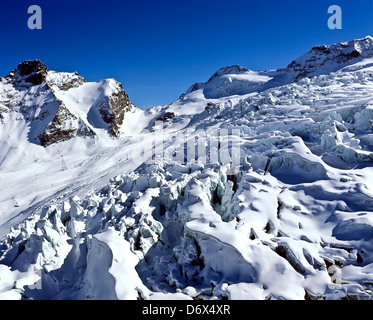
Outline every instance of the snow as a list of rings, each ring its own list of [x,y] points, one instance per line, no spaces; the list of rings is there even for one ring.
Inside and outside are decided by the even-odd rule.
[[[316,46],[309,52],[292,62],[286,69],[297,72],[300,75],[305,76],[303,75],[311,76],[327,74],[340,70],[349,65],[353,65],[352,69],[353,71],[362,60],[366,67],[370,67],[371,63],[373,43],[373,38],[369,36],[362,39],[358,39],[343,43],[338,43],[330,45]]]
[[[0,120],[0,299],[169,299],[367,299],[372,298],[373,230],[373,131],[372,94],[373,82],[371,38],[367,38],[314,50],[297,60],[298,65],[277,71],[257,72],[238,66],[222,68],[206,82],[194,85],[174,103],[145,110],[134,109],[126,113],[119,138],[112,138],[94,106],[120,87],[113,78],[90,84],[75,74],[48,72],[54,96],[41,85],[19,91],[0,78],[0,107],[7,108]],[[37,122],[29,122],[19,109],[23,98],[22,108],[31,117],[38,116],[46,105],[50,110],[57,98],[95,135],[80,136],[44,147],[29,141],[30,130],[41,130]],[[343,52],[344,57],[355,50],[360,52],[348,61],[337,53]],[[303,68],[310,72],[298,77]],[[153,156],[151,152],[162,150]]]

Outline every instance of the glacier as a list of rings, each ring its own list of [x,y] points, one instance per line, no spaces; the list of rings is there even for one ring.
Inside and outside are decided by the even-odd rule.
[[[77,74],[51,71],[40,62],[25,62],[0,81],[0,299],[21,299],[222,300],[303,300],[373,299],[373,290],[373,94],[373,38],[369,37],[348,42],[316,47],[283,69],[258,72],[236,65],[220,69],[206,82],[195,83],[172,104],[140,110],[131,103],[121,84],[113,79],[89,82]]]

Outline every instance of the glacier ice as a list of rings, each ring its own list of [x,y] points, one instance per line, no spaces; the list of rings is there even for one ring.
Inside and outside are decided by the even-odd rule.
[[[127,126],[135,130],[114,140],[106,123],[99,122],[94,113],[104,106],[96,102],[119,88],[114,79],[89,84],[76,74],[48,72],[47,80],[59,100],[95,134],[82,136],[43,148],[27,141],[28,128],[14,111],[20,98],[25,100],[24,108],[38,105],[35,100],[53,104],[55,100],[47,88],[34,86],[18,93],[10,103],[14,89],[4,78],[0,78],[0,148],[0,184],[7,193],[1,193],[0,299],[369,299],[373,297],[372,247],[373,229],[373,170],[372,96],[373,80],[371,37],[344,44],[317,47],[282,70],[259,73],[237,66],[220,69],[207,83],[197,83],[172,104],[141,111],[128,110]],[[160,118],[164,121],[162,155],[151,155],[159,146],[152,140]],[[135,161],[130,158],[142,149],[149,152],[150,157]],[[67,170],[58,170],[62,153],[67,164]],[[219,151],[224,144],[230,146],[228,155],[222,156]],[[35,108],[31,116],[42,117],[42,108]],[[217,133],[225,131],[231,133],[229,141]],[[121,95],[114,95],[115,102],[127,100]],[[206,151],[205,157],[195,157],[199,150]],[[233,157],[238,157],[239,165],[232,166]],[[68,123],[75,128],[83,126],[73,121]],[[23,88],[30,85],[21,81]]]

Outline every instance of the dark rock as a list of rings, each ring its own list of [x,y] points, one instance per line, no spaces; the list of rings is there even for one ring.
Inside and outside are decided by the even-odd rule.
[[[28,60],[19,64],[17,70],[20,76],[25,77],[25,81],[30,83],[34,85],[39,85],[43,82],[45,81],[47,73],[50,70],[39,60]]]
[[[109,133],[115,137],[120,137],[120,129],[123,123],[124,119],[126,113],[131,112],[135,108],[128,96],[123,89],[122,85],[119,83],[117,83],[120,89],[109,96],[97,106],[101,116],[105,123],[109,124]]]
[[[156,119],[157,121],[161,121],[165,122],[176,118],[176,117],[175,113],[171,112],[165,112],[164,114]]]
[[[329,54],[330,52],[329,48],[327,47],[329,46],[323,45],[319,45],[321,46],[316,46],[311,49],[314,51],[319,51],[325,54]]]
[[[17,69],[19,72],[21,76],[26,76],[32,74],[30,73],[34,73],[45,72],[49,70],[40,60],[27,60],[19,64]]]
[[[75,115],[71,114],[69,110],[62,104],[61,104],[52,122],[48,124],[43,134],[39,136],[40,144],[45,147],[57,142],[66,141],[76,136],[77,130],[76,128],[66,128],[65,123],[70,119],[77,120]]]
[[[77,117],[68,110],[62,102],[60,102],[60,105],[54,118],[52,122],[49,123],[45,129],[44,133],[38,137],[41,145],[46,147],[52,144],[60,142],[67,141],[77,136],[93,136],[94,132],[83,123],[77,119]],[[76,125],[74,127],[70,124],[75,121]]]
[[[42,84],[45,80],[45,75],[44,75],[40,73],[35,73],[26,78],[26,82],[29,82],[33,84],[34,85],[38,85]]]
[[[306,273],[306,269],[305,268],[296,257],[294,254],[286,244],[280,244],[275,248],[275,252],[280,256],[287,260],[292,267],[298,272],[301,274],[305,274]]]
[[[355,50],[353,50],[353,51],[345,56],[348,58],[356,58],[360,56],[361,54],[359,51]]]

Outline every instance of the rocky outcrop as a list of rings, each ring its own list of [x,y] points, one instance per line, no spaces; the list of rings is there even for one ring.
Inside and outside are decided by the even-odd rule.
[[[72,73],[49,71],[47,78],[46,76],[46,81],[50,87],[55,87],[62,91],[67,91],[71,89],[80,87],[83,84],[87,82],[86,79],[81,76],[79,76],[77,72]]]
[[[30,83],[34,85],[39,85],[45,81],[47,73],[48,73],[49,69],[39,60],[28,60],[24,62],[19,64],[17,69],[18,73],[21,77],[25,77],[25,81]]]
[[[158,121],[167,122],[172,120],[176,118],[176,116],[174,112],[164,112],[163,115],[162,115],[156,119]]]
[[[126,113],[135,111],[137,108],[133,105],[125,91],[120,83],[114,80],[107,80],[110,81],[108,85],[113,90],[109,95],[105,95],[103,99],[98,102],[95,108],[97,108],[103,120],[108,126],[108,130],[110,134],[114,137],[119,137],[121,134],[121,127],[123,124]]]
[[[66,108],[66,106],[60,101],[60,105],[54,118],[52,122],[47,125],[43,133],[38,137],[41,145],[46,147],[55,143],[67,141],[77,136],[92,136],[96,134],[86,125]]]

